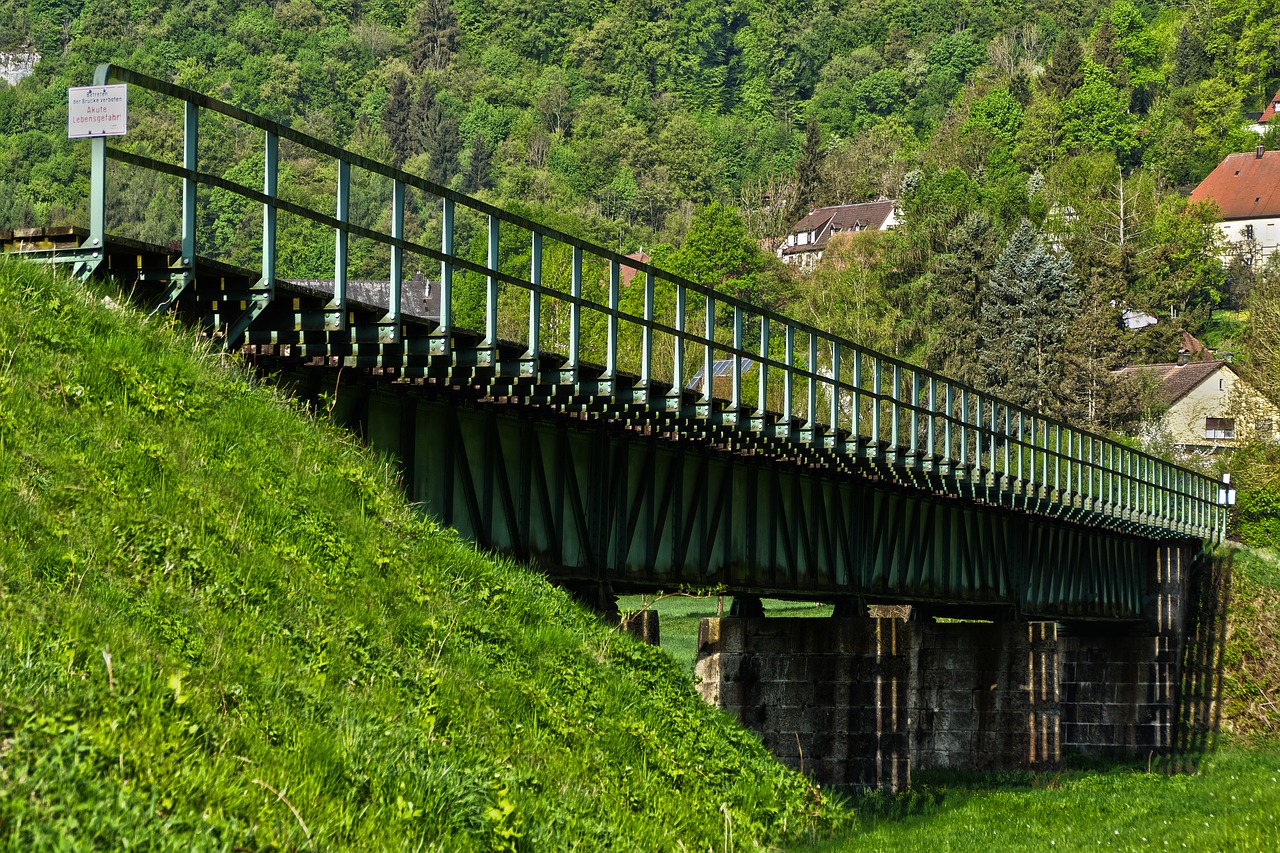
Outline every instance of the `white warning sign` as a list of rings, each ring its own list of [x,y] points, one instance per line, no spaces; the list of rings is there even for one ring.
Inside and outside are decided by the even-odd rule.
[[[125,135],[127,130],[127,83],[92,87],[75,87],[69,89],[68,138],[77,138]]]

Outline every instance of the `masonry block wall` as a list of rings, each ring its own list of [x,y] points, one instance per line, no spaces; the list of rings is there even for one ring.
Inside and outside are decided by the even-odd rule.
[[[779,761],[828,785],[900,788],[908,783],[906,698],[910,656],[906,625],[899,620],[854,618],[796,618],[786,619],[729,617],[701,621],[697,673],[703,698],[730,713],[758,734]]]
[[[1053,624],[914,624],[892,619],[782,619],[726,617],[701,622],[697,671],[703,697],[758,733],[778,760],[828,785],[904,788],[913,767],[979,770],[1055,767],[1060,759],[1056,633]]]
[[[1166,753],[1174,747],[1178,694],[1186,618],[1187,571],[1200,547],[1199,543],[1176,543],[1158,547],[1145,605],[1145,627],[1125,634],[1100,626],[1076,623],[1064,628],[1060,644],[1063,701],[1062,712],[1063,746],[1082,754],[1100,757],[1138,757],[1151,753]]]
[[[910,754],[912,770],[939,768],[968,770],[1053,769],[1060,763],[1058,672],[1056,624],[1050,623],[1017,623],[997,624],[911,624],[913,655],[909,688]]]

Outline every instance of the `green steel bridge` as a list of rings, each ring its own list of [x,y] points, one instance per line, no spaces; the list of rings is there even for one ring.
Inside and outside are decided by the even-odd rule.
[[[1162,548],[1201,553],[1221,538],[1227,516],[1218,481],[977,390],[184,88],[123,68],[103,65],[92,84],[128,83],[131,131],[122,137],[92,139],[88,228],[51,228],[3,234],[6,249],[127,282],[150,309],[173,312],[323,405],[398,459],[409,498],[477,544],[535,564],[562,584],[608,592],[687,588],[834,601],[847,614],[868,603],[909,603],[941,613],[1020,619],[1140,621],[1156,592]],[[322,275],[293,256],[292,239],[320,234],[334,249]],[[124,187],[155,189],[145,223],[116,200]],[[250,140],[257,153],[251,161],[213,163],[205,152]],[[210,257],[211,230],[238,228],[236,256]]]

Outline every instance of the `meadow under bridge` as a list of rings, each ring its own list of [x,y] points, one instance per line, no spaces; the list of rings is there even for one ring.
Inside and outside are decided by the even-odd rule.
[[[1016,405],[192,91],[119,67],[101,66],[92,85],[129,84],[130,135],[92,139],[88,227],[51,227],[2,234],[6,250],[119,279],[152,311],[170,311],[289,385],[397,459],[409,499],[478,545],[533,564],[599,607],[626,590],[720,589],[737,597],[733,616],[703,625],[703,693],[753,726],[785,761],[822,753],[825,764],[805,768],[831,783],[901,785],[912,766],[1044,766],[1056,763],[1062,745],[1121,753],[1173,747],[1180,728],[1204,732],[1206,702],[1187,712],[1183,698],[1202,694],[1219,622],[1195,615],[1215,576],[1203,568],[1226,525],[1218,481]],[[791,626],[759,617],[760,595],[835,602],[838,626]],[[121,218],[118,194],[143,186],[155,195],[144,221]],[[319,235],[333,248],[321,271],[289,242]],[[912,604],[919,622],[870,619],[867,604]],[[209,233],[231,226],[239,235],[234,255],[210,257]],[[288,185],[302,175],[311,184],[330,179],[323,210]],[[252,157],[226,160],[252,139]],[[984,621],[935,624],[938,615]],[[824,746],[800,748],[802,738],[824,738]]]

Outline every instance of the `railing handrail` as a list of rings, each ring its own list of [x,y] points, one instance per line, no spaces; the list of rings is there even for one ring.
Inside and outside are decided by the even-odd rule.
[[[263,131],[271,137],[288,140],[336,160],[465,207],[499,222],[505,222],[608,262],[614,271],[622,265],[648,276],[648,288],[656,279],[668,282],[680,291],[696,294],[709,305],[723,305],[733,309],[737,333],[733,344],[621,310],[614,292],[611,305],[543,285],[447,252],[360,226],[218,176],[119,149],[106,149],[104,138],[95,138],[94,168],[106,157],[169,174],[187,181],[227,190],[264,206],[264,210],[279,210],[308,219],[347,235],[365,238],[460,269],[539,294],[548,294],[579,309],[586,308],[616,321],[624,321],[686,342],[706,348],[708,364],[716,351],[757,362],[763,370],[777,369],[809,382],[808,403],[810,417],[817,415],[813,397],[818,384],[825,386],[823,396],[851,393],[856,406],[864,397],[877,406],[886,403],[909,410],[914,427],[917,416],[928,416],[931,437],[934,417],[943,419],[950,447],[952,426],[975,435],[978,464],[989,451],[991,465],[983,470],[999,475],[994,454],[997,442],[1040,454],[1059,471],[1051,488],[1061,490],[1060,465],[1081,466],[1078,482],[1087,474],[1091,489],[1095,472],[1120,478],[1120,482],[1150,486],[1167,501],[1171,497],[1183,498],[1210,513],[1196,512],[1201,522],[1165,518],[1164,529],[1211,531],[1221,537],[1225,514],[1214,499],[1218,483],[1205,475],[1112,439],[1043,415],[918,365],[878,352],[762,306],[754,305],[737,297],[504,210],[489,203],[335,145],[272,120],[179,85],[109,63],[97,67],[93,85],[102,86],[112,79],[138,86],[220,114]],[[887,374],[893,378],[895,391],[870,390],[843,380],[834,365],[830,376],[822,374],[811,359],[802,369],[791,356],[796,331],[810,339],[810,352],[817,352],[815,341],[820,341],[834,353],[850,352],[860,365],[867,358],[876,366],[876,380]],[[787,361],[780,361],[764,352],[752,352],[740,345],[742,313],[789,329]],[[936,391],[939,382],[947,387],[947,412],[935,411],[920,403],[921,388]],[[1075,458],[1059,449],[1065,431],[1069,447],[1090,443],[1090,459]],[[900,396],[903,373],[912,377],[910,402]],[[1018,424],[1018,435],[997,428],[998,413],[1003,412],[1005,425]],[[91,229],[102,226],[102,211],[91,216]],[[1127,507],[1130,513],[1154,514],[1152,508]],[[1058,448],[1047,446],[1049,432],[1056,432]],[[1023,437],[1025,420],[1030,419],[1030,442]],[[963,409],[958,418],[952,403],[963,401]],[[918,436],[912,432],[910,447],[916,450]],[[784,417],[796,417],[789,402]],[[715,382],[710,375],[704,379],[709,390]],[[1093,447],[1099,447],[1098,462],[1093,459]],[[1044,438],[1044,446],[1034,444],[1039,435]],[[974,422],[967,420],[973,402]],[[676,388],[683,384],[682,377],[675,376]],[[833,422],[838,407],[832,401]],[[896,411],[893,426],[896,435],[898,424]],[[764,400],[759,401],[760,412],[765,412]],[[447,325],[452,317],[441,317]],[[1110,457],[1111,465],[1100,462]]]

